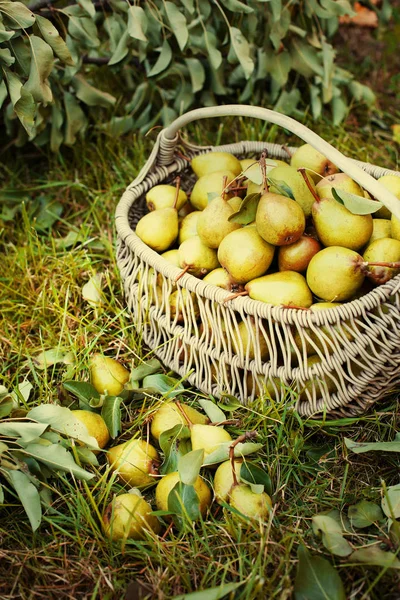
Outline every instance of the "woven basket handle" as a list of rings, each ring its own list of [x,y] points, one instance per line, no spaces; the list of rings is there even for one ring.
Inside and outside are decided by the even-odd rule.
[[[169,150],[174,142],[178,140],[178,133],[181,128],[196,120],[214,117],[237,116],[256,118],[276,124],[288,130],[315,148],[369,192],[393,213],[400,220],[400,201],[390,192],[348,158],[315,133],[295,120],[280,113],[267,109],[245,105],[227,105],[215,107],[203,108],[190,111],[178,118],[160,133],[160,147],[167,146]]]

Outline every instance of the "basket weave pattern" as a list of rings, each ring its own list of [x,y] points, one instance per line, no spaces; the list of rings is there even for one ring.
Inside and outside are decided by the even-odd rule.
[[[165,364],[204,392],[219,396],[224,393],[232,394],[246,404],[265,389],[273,398],[292,398],[299,413],[306,416],[329,412],[330,416],[350,416],[358,414],[393,389],[400,381],[400,275],[360,298],[328,311],[311,311],[281,308],[242,297],[224,303],[230,293],[186,274],[175,285],[175,279],[181,271],[143,243],[134,232],[135,224],[146,211],[145,194],[154,185],[171,181],[178,174],[182,175],[182,189],[190,190],[193,184],[193,175],[186,161],[174,155],[177,140],[165,140],[161,135],[151,157],[138,177],[125,191],[116,211],[117,239],[117,260],[123,282],[126,299],[136,328],[143,340]],[[202,152],[213,150],[227,151],[241,158],[257,156],[266,148],[271,158],[287,158],[286,152],[279,145],[256,142],[244,142],[225,146],[201,148],[179,141],[190,158]],[[400,174],[365,163],[350,160],[375,178],[387,174]],[[238,335],[238,325],[242,320],[247,326],[251,343],[244,348]],[[308,367],[306,358],[310,351],[319,356],[322,361]],[[179,310],[171,310],[169,299],[176,292]],[[261,357],[260,346],[266,346],[268,357]]]

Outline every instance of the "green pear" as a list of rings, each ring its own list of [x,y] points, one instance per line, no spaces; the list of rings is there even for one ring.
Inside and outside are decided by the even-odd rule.
[[[95,412],[86,410],[71,410],[72,414],[82,423],[86,426],[89,436],[94,437],[98,444],[99,448],[104,448],[108,443],[110,439],[110,435],[106,424],[104,420],[101,415]]]
[[[299,273],[292,271],[284,271],[263,276],[248,282],[245,288],[249,293],[250,298],[271,304],[307,308],[311,306],[312,302],[312,295],[304,277]]]
[[[127,383],[129,379],[129,371],[114,359],[95,353],[90,360],[89,366],[91,382],[99,394],[106,394],[112,396],[117,396],[123,391],[125,383]]]
[[[362,271],[361,266],[363,259],[358,253],[345,247],[331,246],[322,250],[314,256],[311,260],[307,270],[307,282],[309,287],[316,296],[328,302],[340,302],[351,299],[361,287],[364,281],[364,275]]]
[[[229,273],[223,268],[220,267],[210,272],[204,277],[203,281],[221,288],[231,292],[240,292],[244,290],[243,286],[237,282],[233,280]]]
[[[290,271],[305,272],[312,257],[322,249],[321,244],[315,239],[306,235],[302,235],[295,243],[285,246],[280,246],[278,253],[278,263],[279,271]]]
[[[369,245],[373,242],[378,239],[385,238],[391,238],[391,227],[392,229],[391,221],[387,219],[381,219],[373,218],[373,231],[369,240],[367,245]]]
[[[218,259],[220,263],[227,271],[234,281],[241,283],[245,283],[265,273],[268,269],[272,262],[275,248],[263,239],[258,233],[255,227],[249,227],[232,232],[223,239],[218,250]]]
[[[324,246],[341,246],[354,250],[359,250],[366,244],[372,235],[373,227],[373,219],[371,215],[357,215],[352,213],[343,205],[332,198],[326,198],[314,203],[312,209],[312,214],[318,237]]]
[[[257,494],[246,484],[238,484],[240,485],[234,486],[230,494],[229,501],[230,506],[238,511],[243,515],[248,518],[256,520],[266,520],[272,507],[272,501],[269,495],[264,492]],[[234,518],[238,518],[237,514],[233,513]]]
[[[159,482],[156,488],[155,498],[158,510],[167,511],[168,510],[168,499],[169,495],[173,489],[180,480],[179,473],[177,472],[172,472],[164,476]],[[199,475],[194,484],[195,491],[199,499],[200,507],[200,511],[203,517],[206,513],[208,508],[211,504],[212,500],[212,496],[211,491],[206,482]]]
[[[179,225],[179,244],[182,244],[183,242],[191,237],[197,236],[197,225],[199,217],[202,213],[201,211],[193,211],[183,218]]]
[[[185,314],[187,319],[189,313],[192,318],[193,314],[195,319],[198,319],[200,315],[200,311],[196,294],[189,292],[186,288],[181,288],[170,294],[168,301],[170,309],[171,321],[177,317],[177,323],[185,323]]]
[[[304,144],[298,148],[291,158],[291,165],[297,169],[301,168],[305,168],[316,183],[322,178],[338,172],[339,170],[335,165],[316,149],[309,144]]]
[[[199,155],[193,158],[191,162],[192,169],[198,178],[217,171],[230,170],[236,177],[241,173],[242,169],[240,162],[234,155],[226,152],[207,152]]]
[[[192,450],[203,449],[205,457],[215,451],[222,444],[232,440],[230,434],[222,427],[210,425],[194,424],[191,429],[191,436]]]
[[[218,261],[217,252],[214,250],[203,244],[199,236],[194,236],[184,241],[179,248],[179,257],[180,267],[187,270],[188,272],[197,277],[202,277],[214,269],[220,266]]]
[[[301,173],[297,171],[297,169],[292,166],[287,165],[281,166],[275,168],[268,173],[268,178],[270,182],[269,192],[273,193],[280,194],[279,186],[281,181],[291,189],[294,199],[301,207],[306,217],[311,216],[311,208],[315,201],[315,197],[311,192],[304,179]],[[306,173],[307,178],[311,187],[315,190],[315,185],[311,175]]]
[[[180,407],[184,413],[184,416],[182,413],[174,402],[164,402],[161,406],[155,413],[151,422],[151,434],[158,442],[162,433],[172,428],[177,425],[189,425],[189,423],[194,424],[207,424],[209,421],[208,417],[202,414],[195,409],[188,405],[180,403]]]
[[[169,207],[153,211],[143,216],[136,225],[136,233],[139,238],[152,249],[161,252],[167,250],[174,242],[178,235],[178,214],[176,208]]]
[[[152,515],[152,509],[149,503],[136,493],[136,490],[131,490],[131,493],[122,494],[115,496],[113,500],[107,507],[103,516],[103,524],[106,535],[114,541],[130,539],[139,540],[146,536],[145,531],[152,531],[157,534],[160,530],[161,526],[156,516]]]
[[[229,496],[234,485],[233,471],[231,461],[229,460],[220,464],[215,472],[214,479],[214,492],[216,501],[220,504],[228,501]],[[243,461],[242,459],[234,460],[234,467],[237,480],[240,481],[240,472]]]
[[[232,336],[234,349],[237,354],[241,354],[243,352],[244,357],[248,356],[249,360],[253,360],[256,356],[260,356],[261,360],[266,360],[269,356],[269,347],[265,339],[256,326],[254,317],[248,317],[246,322],[243,321],[239,323],[238,328],[233,330]]]
[[[400,200],[400,177],[395,175],[384,175],[378,179],[379,184],[380,183],[388,190]],[[392,215],[389,209],[383,206],[374,214],[375,218],[379,218],[390,219]],[[395,237],[399,240],[400,238]],[[395,217],[392,218],[395,219]]]
[[[153,475],[158,475],[158,468],[161,461],[157,451],[152,445],[145,441],[140,439],[135,438],[113,447],[108,450],[107,457],[111,470],[117,472],[120,478],[129,485],[135,487],[149,486],[157,482]]]
[[[228,221],[228,219],[234,212],[228,201],[219,196],[211,201],[202,212],[199,217],[197,223],[197,233],[203,244],[211,248],[217,249],[224,237],[233,231],[242,228],[240,224]]]
[[[146,195],[146,199],[147,205],[150,211],[174,207],[176,197],[177,189],[175,186],[162,184],[152,187]],[[181,189],[179,189],[177,202],[175,208],[179,211],[187,201],[187,194]]]
[[[387,238],[380,238],[370,244],[364,253],[363,258],[365,262],[400,262],[400,241],[395,239]],[[400,269],[391,268],[383,266],[368,266],[366,273],[371,280],[377,285],[385,283],[400,273]]]
[[[267,192],[261,196],[257,209],[256,216],[256,225],[259,235],[266,241],[271,244],[279,246],[292,244],[298,240],[303,233],[305,228],[305,216],[303,211],[299,204],[293,200],[281,195]]]
[[[180,266],[179,263],[179,253],[178,249],[174,249],[165,252],[160,255],[164,258],[164,259],[178,267]]]
[[[316,190],[320,198],[333,198],[332,189],[333,188],[360,196],[364,195],[363,189],[345,173],[335,173],[324,178],[319,181],[316,186]]]
[[[240,208],[243,200],[244,199],[239,196],[232,196],[234,197],[228,199],[227,201],[231,208],[232,208],[233,212],[235,212],[239,211]]]
[[[197,210],[201,211],[205,209],[208,204],[208,194],[215,194],[222,195],[223,185],[226,177],[226,185],[232,182],[235,178],[234,172],[227,170],[220,170],[201,176],[196,182],[193,188],[190,199],[192,204],[195,208]]]

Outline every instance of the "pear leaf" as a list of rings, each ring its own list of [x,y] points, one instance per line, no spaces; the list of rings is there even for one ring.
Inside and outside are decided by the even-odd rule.
[[[167,40],[164,40],[162,47],[158,48],[160,54],[156,62],[153,66],[148,74],[148,77],[152,77],[164,71],[169,65],[171,61],[172,57],[172,50]]]
[[[343,557],[348,556],[354,551],[343,535],[342,528],[338,522],[328,515],[315,515],[312,519],[314,535],[320,534],[322,537],[322,541],[327,550],[333,554]]]
[[[37,15],[36,18],[36,22],[43,38],[49,45],[57,56],[61,60],[67,65],[74,66],[75,63],[65,42],[60,35],[58,31],[49,20],[41,16]]]
[[[9,415],[13,409],[14,403],[12,398],[6,389],[6,393],[1,393],[1,388],[3,388],[4,387],[0,385],[0,419]]]
[[[99,464],[96,456],[93,451],[92,451],[88,448],[84,447],[80,447],[76,446],[75,448],[81,463],[93,466],[99,466]]]
[[[82,408],[90,410],[90,406],[89,404],[92,399],[100,399],[100,395],[97,391],[92,384],[85,382],[70,380],[68,380],[63,383],[64,388],[78,398],[81,409]]]
[[[87,428],[72,412],[69,408],[64,407],[52,404],[42,404],[30,410],[27,414],[27,418],[31,419],[38,422],[50,425],[53,430],[78,440],[95,449],[99,449],[96,439],[88,434]]]
[[[218,403],[218,405],[221,409],[225,411],[232,412],[236,410],[241,407],[242,407],[242,405],[239,400],[235,397],[231,395],[227,394],[223,394],[221,397],[222,401]]]
[[[235,212],[228,217],[228,221],[241,224],[246,225],[250,223],[255,220],[258,204],[261,197],[261,193],[253,193],[247,195],[243,200],[240,207],[239,211]]]
[[[349,507],[348,512],[348,516],[350,520],[351,525],[356,528],[362,528],[367,527],[378,521],[379,521],[383,518],[383,514],[381,508],[377,504],[364,500],[356,504]]]
[[[51,366],[58,364],[63,364],[70,365],[74,363],[73,353],[64,349],[65,348],[56,347],[40,353],[33,358],[33,362],[37,368],[42,369],[46,369]]]
[[[143,386],[142,390],[150,393],[154,393],[161,394],[168,398],[172,398],[180,394],[184,391],[184,387],[177,379],[161,374],[155,374],[144,377],[142,384]]]
[[[130,380],[139,381],[147,376],[155,373],[162,368],[161,364],[157,359],[153,358],[141,364],[131,371],[130,376]]]
[[[388,487],[386,490],[385,496],[382,501],[381,505],[382,509],[386,516],[391,518],[396,519],[400,518],[400,484],[396,484],[398,485]]]
[[[121,430],[121,408],[122,398],[115,396],[106,396],[101,411],[101,415],[105,422],[107,426],[110,435],[112,439],[116,438]]]
[[[333,188],[332,189],[332,194],[336,201],[342,204],[352,213],[358,215],[366,215],[375,213],[384,206],[383,203],[353,194],[340,189]]]
[[[102,291],[103,273],[95,273],[91,277],[87,283],[83,285],[82,290],[82,298],[91,306],[95,308],[101,306],[103,303],[104,299]]]
[[[132,38],[140,40],[146,42],[147,38],[145,34],[147,30],[147,17],[145,11],[139,6],[130,6],[128,10],[128,30],[129,34]]]
[[[246,580],[241,582],[221,584],[220,586],[203,590],[176,596],[171,600],[220,600],[246,583]]]
[[[395,440],[390,442],[374,442],[358,443],[348,438],[344,438],[345,443],[346,447],[352,451],[357,454],[373,451],[398,452],[400,452],[400,439]]]
[[[168,19],[173,32],[178,42],[179,47],[181,51],[183,51],[187,43],[189,36],[186,17],[184,15],[174,3],[168,1],[164,3]]]
[[[168,508],[174,515],[174,521],[179,528],[183,529],[188,522],[191,523],[200,517],[200,501],[195,489],[192,485],[187,485],[180,481],[179,481],[170,492],[168,498]]]
[[[226,420],[226,416],[224,413],[213,401],[205,399],[198,399],[198,402],[203,409],[207,416],[210,418],[211,422],[216,423],[221,422]]]
[[[300,545],[298,551],[298,560],[299,558],[294,587],[294,596],[295,600],[345,600],[346,596],[343,584],[339,575],[333,566],[325,559],[321,557],[311,555],[305,546]]]
[[[48,78],[53,69],[54,59],[52,48],[41,38],[32,34],[29,38],[31,49],[31,56],[30,71],[28,81],[24,84],[24,89],[32,95],[37,102],[41,102],[45,105],[53,102],[53,95],[49,83]]]
[[[178,470],[180,479],[184,484],[189,485],[194,485],[199,475],[201,467],[203,462],[204,456],[204,449],[199,449],[187,453],[178,457]]]
[[[219,444],[217,449],[205,457],[203,465],[205,466],[208,465],[217,464],[225,461],[229,459],[229,453],[232,442],[230,441]],[[234,448],[234,456],[239,458],[259,451],[263,446],[261,443],[246,442],[237,444]]]
[[[33,531],[37,530],[41,522],[42,515],[40,497],[37,489],[26,474],[18,470],[7,470],[7,478],[15,490],[20,500],[29,519]]]
[[[269,474],[265,472],[262,468],[253,463],[246,461],[242,463],[240,471],[240,480],[248,484],[253,488],[252,486],[262,486],[265,491],[268,495],[272,495],[272,487],[271,480]]]
[[[0,3],[0,12],[6,15],[12,22],[12,29],[22,29],[31,27],[35,21],[35,14],[26,6],[21,2],[2,0]]]
[[[76,464],[72,455],[63,447],[57,444],[44,445],[32,443],[27,446],[21,452],[36,459],[40,463],[42,463],[51,469],[57,471],[61,471],[73,474],[77,478],[86,481],[92,479],[95,475],[87,472]]]
[[[268,182],[270,186],[274,188],[274,192],[289,198],[293,200],[295,200],[295,198],[292,190],[288,184],[281,180],[276,180],[273,178],[268,178]]]
[[[77,75],[72,79],[72,83],[76,91],[76,97],[87,105],[90,106],[100,106],[106,108],[114,105],[116,101],[116,98],[110,94],[102,91],[89,84],[85,78],[81,75]]]
[[[190,434],[191,436],[190,429],[186,426],[178,424],[172,428],[164,432],[160,435],[159,442],[160,447],[165,456],[164,461],[160,468],[160,474],[166,474],[172,472],[176,472],[178,469],[178,461],[180,457],[191,451]]]
[[[251,49],[249,44],[247,40],[243,34],[241,30],[235,27],[229,27],[230,36],[231,42],[231,47],[233,51],[240,63],[244,72],[246,79],[249,79],[251,75],[254,70],[255,64],[251,56]]]
[[[372,545],[366,547],[360,548],[354,551],[349,557],[349,561],[357,563],[360,563],[378,566],[386,568],[391,568],[400,569],[400,561],[394,553],[384,551],[377,545]]]
[[[48,427],[47,423],[34,423],[25,421],[11,420],[0,422],[0,437],[20,438],[22,443],[28,443],[41,436]]]

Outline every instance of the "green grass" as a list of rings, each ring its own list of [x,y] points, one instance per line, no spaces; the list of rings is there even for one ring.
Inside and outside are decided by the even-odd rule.
[[[304,544],[315,554],[327,557],[336,566],[345,585],[347,598],[368,599],[397,598],[400,581],[397,571],[368,566],[349,566],[346,561],[330,555],[311,529],[311,516],[335,508],[347,514],[348,507],[363,498],[380,503],[383,482],[388,486],[398,483],[399,457],[396,453],[351,454],[344,445],[344,436],[359,441],[391,440],[399,427],[397,399],[393,396],[359,419],[320,423],[302,420],[284,403],[266,403],[264,398],[234,413],[241,424],[229,428],[233,437],[244,431],[256,430],[263,447],[258,459],[270,473],[273,484],[274,510],[268,523],[239,527],[232,515],[214,504],[209,517],[184,535],[173,529],[163,538],[151,537],[145,542],[129,542],[123,547],[105,540],[98,516],[122,485],[110,478],[102,456],[95,481],[85,484],[64,476],[49,481],[54,503],[45,513],[40,529],[33,535],[20,504],[9,494],[0,513],[0,597],[5,600],[47,598],[122,599],[128,587],[132,598],[170,599],[179,594],[215,586],[225,581],[246,581],[234,597],[243,600],[273,598],[286,599],[292,597],[299,544]],[[122,140],[94,137],[54,158],[34,149],[35,156],[6,157],[0,168],[5,190],[18,190],[27,197],[24,206],[12,221],[4,221],[0,229],[3,254],[0,281],[1,324],[0,329],[1,382],[10,389],[27,378],[35,385],[27,406],[45,402],[70,403],[60,384],[65,378],[88,379],[88,358],[95,351],[117,357],[127,365],[148,355],[126,309],[115,261],[113,211],[121,193],[142,166],[154,142],[154,132],[145,139],[129,136]],[[368,116],[363,116],[356,132],[352,123],[333,129],[323,120],[316,130],[349,156],[394,168],[398,167],[397,151],[387,130],[372,126]],[[201,143],[250,139],[294,143],[284,132],[255,122],[225,120],[223,125],[212,124],[206,137],[204,125],[191,127],[191,140]],[[137,432],[147,435],[145,422],[157,399],[150,397],[125,406],[122,440]],[[63,214],[49,232],[35,231],[31,203],[41,195],[62,204]],[[30,361],[39,351],[59,346],[71,351],[76,359],[73,369],[57,366],[42,371]],[[105,272],[105,305],[98,310],[90,309],[81,296],[81,287],[95,270]],[[383,548],[398,550],[384,530],[362,530],[352,539],[357,545],[379,538]],[[72,231],[81,232],[85,241],[73,248],[63,249],[58,240]],[[395,117],[375,113],[376,117],[390,125]],[[197,396],[187,393],[188,402]]]

